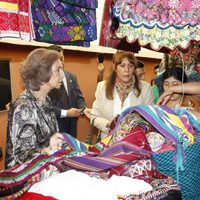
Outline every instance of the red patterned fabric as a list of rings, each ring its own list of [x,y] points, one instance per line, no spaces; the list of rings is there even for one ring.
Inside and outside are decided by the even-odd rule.
[[[29,40],[32,38],[32,32],[30,20],[30,9],[29,0],[8,0],[10,1],[1,0],[0,3],[0,38],[18,38],[22,39]]]

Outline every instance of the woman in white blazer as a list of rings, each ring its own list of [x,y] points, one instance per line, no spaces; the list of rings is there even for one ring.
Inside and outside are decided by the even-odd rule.
[[[135,75],[136,58],[132,52],[118,51],[113,57],[112,66],[110,72],[106,80],[98,83],[97,88],[95,94],[95,100],[93,103],[90,120],[91,124],[93,120],[95,128],[96,126],[101,132],[101,138],[104,138],[109,132],[112,120],[118,115],[125,109],[130,106],[134,106],[142,104],[148,105],[153,104],[154,98],[152,90],[150,84],[146,82],[138,80]]]

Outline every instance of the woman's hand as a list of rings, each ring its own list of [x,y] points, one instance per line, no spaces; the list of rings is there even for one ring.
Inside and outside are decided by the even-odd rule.
[[[159,98],[157,102],[157,105],[166,105],[167,103],[170,99],[173,94],[173,91],[169,89],[170,90],[166,90]]]
[[[85,108],[83,112],[87,118],[90,118],[90,115],[91,109],[87,108]]]
[[[82,109],[74,108],[69,108],[71,109],[67,110],[67,117],[79,117],[81,114]]]
[[[49,144],[50,150],[54,152],[60,150],[62,147],[64,143],[64,139],[63,135],[59,133],[55,133],[55,134],[51,136]]]
[[[108,127],[111,129],[109,130],[113,130],[116,124],[119,117],[119,115],[116,115],[111,122],[107,124],[107,128]]]

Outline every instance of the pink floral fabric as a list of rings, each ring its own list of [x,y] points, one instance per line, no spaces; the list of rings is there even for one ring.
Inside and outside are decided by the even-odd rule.
[[[127,0],[118,0],[114,7],[114,15],[119,18],[120,23],[130,23],[131,26],[135,27],[139,27],[143,25],[146,27],[151,28],[155,26],[162,28],[167,28],[172,25],[177,28],[182,28],[187,25],[191,25],[193,26],[200,23],[200,0]]]

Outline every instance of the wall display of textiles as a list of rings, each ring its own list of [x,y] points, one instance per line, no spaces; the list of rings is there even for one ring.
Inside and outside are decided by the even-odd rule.
[[[72,45],[83,46],[90,46],[90,42],[97,39],[96,14],[97,2],[96,0],[84,1],[54,0],[50,1],[46,0],[33,0],[31,6],[32,17],[33,25],[35,36],[34,40],[42,42],[46,42],[51,43]]]
[[[18,38],[24,40],[33,41],[33,40],[41,42],[53,43],[63,45],[72,45],[89,47],[91,41],[97,40],[97,31],[96,16],[97,0],[82,0],[84,1],[76,0],[51,0],[53,1],[43,0],[0,0],[0,38],[4,39],[7,38]]]
[[[112,1],[107,0],[110,4],[110,9],[112,14],[116,21],[118,21],[118,26],[113,30],[109,32],[113,33],[111,37],[118,41],[121,40],[126,40],[126,42],[132,44],[136,43],[142,46],[147,46],[151,49],[157,51],[162,51],[163,47],[169,50],[174,50],[177,46],[183,49],[187,49],[191,41],[200,41],[200,28],[199,21],[200,23],[199,8],[200,6],[198,2],[194,0],[188,1],[189,0],[178,1],[180,0],[171,1],[155,0],[157,1],[141,0],[132,1],[118,0]],[[112,44],[107,44],[102,41],[108,41],[106,36],[102,39],[100,45],[107,46]],[[104,20],[103,29],[110,26],[110,22],[107,22],[107,26],[105,20],[106,16],[104,16]],[[113,40],[108,40],[111,42]]]
[[[32,36],[31,30],[30,11],[30,5],[29,0],[0,0],[0,38],[19,38],[25,40],[31,40]]]

